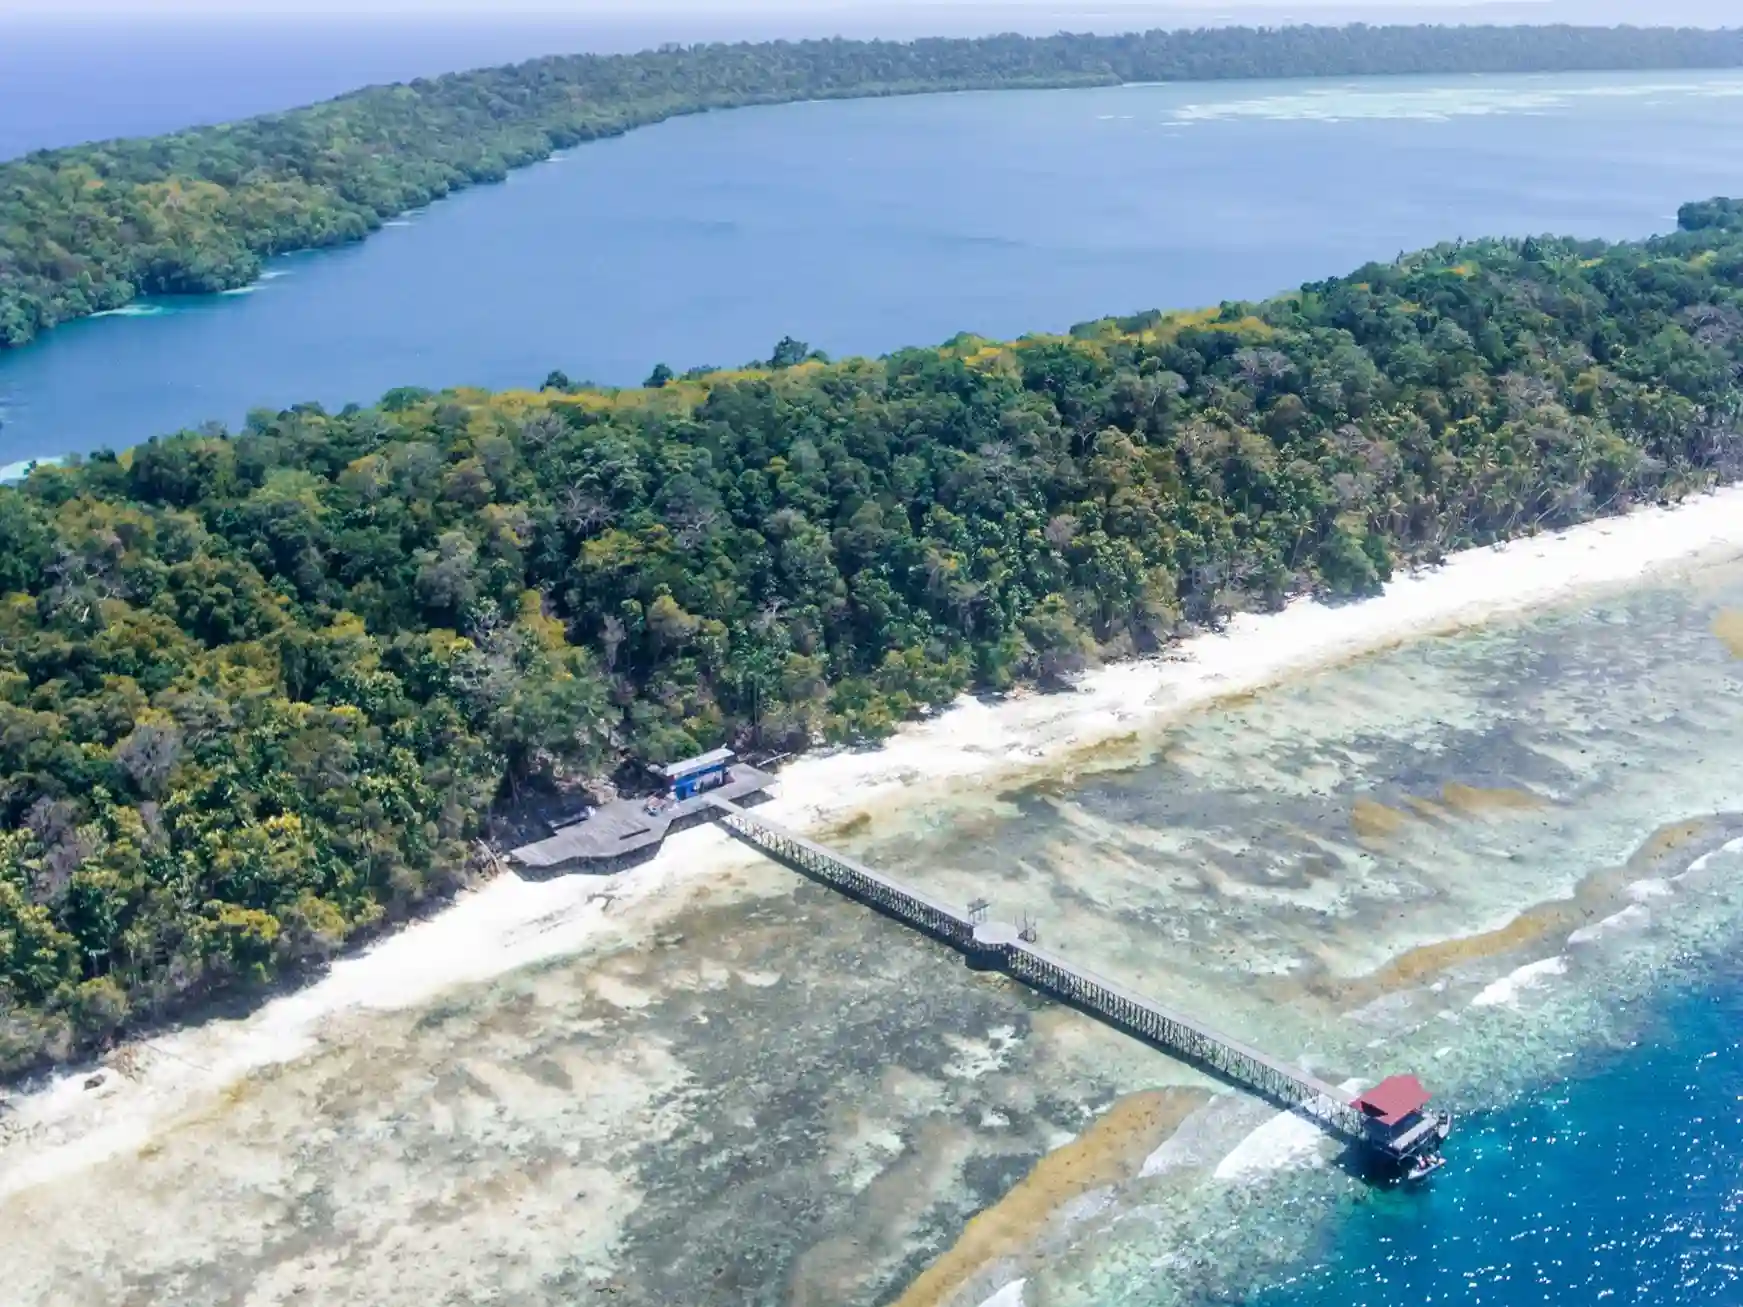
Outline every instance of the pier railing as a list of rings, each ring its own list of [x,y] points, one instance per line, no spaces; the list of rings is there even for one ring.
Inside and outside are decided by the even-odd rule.
[[[722,813],[722,823],[737,837],[787,865],[829,885],[913,927],[965,951],[972,946],[974,925],[966,913],[901,883],[842,854],[832,851],[759,815],[755,815],[724,798],[712,798],[712,804]]]
[[[1167,1050],[1225,1080],[1244,1087],[1273,1102],[1308,1115],[1334,1134],[1356,1141],[1363,1140],[1363,1121],[1342,1090],[1041,948],[1014,927],[1000,923],[975,923],[969,914],[725,800],[715,799],[723,824],[738,838],[792,867],[960,950],[977,966],[998,969],[1038,991],[1065,1002],[1121,1030]]]
[[[1335,1133],[1356,1142],[1364,1138],[1361,1115],[1347,1103],[1349,1094],[1311,1075],[1049,952],[1020,940],[997,944],[1000,968],[1025,984],[1091,1014],[1117,1028],[1167,1050],[1225,1080],[1240,1085],[1281,1106],[1301,1111]]]

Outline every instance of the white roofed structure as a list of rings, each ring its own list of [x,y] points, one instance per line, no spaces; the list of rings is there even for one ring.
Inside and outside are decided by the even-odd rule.
[[[736,756],[731,749],[722,747],[707,753],[659,767],[659,774],[670,782],[700,772],[720,769],[732,763]]]

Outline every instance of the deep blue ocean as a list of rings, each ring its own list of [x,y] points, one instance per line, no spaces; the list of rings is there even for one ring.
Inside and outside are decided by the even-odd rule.
[[[1609,1303],[1621,1307],[1728,1307],[1743,1303],[1743,967],[1721,961],[1703,983],[1662,994],[1632,1050],[1588,1059],[1569,1077],[1503,1110],[1463,1119],[1448,1149],[1450,1164],[1419,1190],[1378,1194],[1338,1225],[1317,1264],[1252,1299],[1249,1307],[1413,1307],[1417,1304],[1505,1307]]]
[[[1171,87],[794,106],[683,120],[600,145],[434,207],[357,248],[280,260],[254,293],[143,306],[138,314],[76,324],[0,359],[0,463],[132,441],[209,419],[235,424],[251,406],[372,399],[394,384],[536,385],[550,367],[609,383],[634,383],[658,360],[682,367],[747,361],[789,331],[835,352],[878,352],[970,329],[996,335],[1061,328],[1098,314],[1255,296],[1446,237],[1553,230],[1622,238],[1668,228],[1679,201],[1743,189],[1743,75],[1703,74]],[[1375,1195],[1340,1223],[1315,1264],[1253,1298],[1254,1307],[1344,1307],[1743,1304],[1743,970],[1721,961],[1710,983],[1664,993],[1633,1050],[1590,1058],[1574,1075],[1504,1110],[1464,1121],[1449,1151],[1452,1162],[1424,1191]],[[284,106],[369,82],[549,50],[550,32],[504,27],[335,45],[322,33],[299,44],[227,37],[222,49],[177,35],[111,32],[81,49],[0,42],[0,156],[93,136],[152,131]],[[562,42],[610,49],[643,44],[654,28],[632,28]]]

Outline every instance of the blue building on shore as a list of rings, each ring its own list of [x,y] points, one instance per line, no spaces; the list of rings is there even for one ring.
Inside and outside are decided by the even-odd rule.
[[[725,784],[735,756],[731,749],[720,748],[708,753],[660,767],[659,772],[667,784],[670,796],[675,801],[687,800],[702,792]]]

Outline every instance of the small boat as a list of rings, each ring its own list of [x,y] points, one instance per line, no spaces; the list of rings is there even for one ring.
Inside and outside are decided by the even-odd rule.
[[[1414,1156],[1403,1177],[1410,1182],[1420,1181],[1445,1165],[1445,1158],[1437,1153]]]

